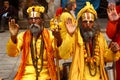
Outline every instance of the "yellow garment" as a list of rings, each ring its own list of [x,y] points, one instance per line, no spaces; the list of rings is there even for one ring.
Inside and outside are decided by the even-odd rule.
[[[100,64],[97,64],[98,68],[97,66],[97,70],[98,70],[96,75],[94,77],[90,76],[90,73],[88,71],[88,67],[85,62],[85,55],[84,48],[85,50],[84,46],[86,45],[84,45],[80,35],[79,36],[79,31],[77,34],[76,32],[76,36],[79,38],[76,38],[75,49],[73,58],[70,70],[69,76],[69,80],[104,80],[108,80],[108,78],[104,68],[105,64],[105,62],[113,61],[113,55],[114,55],[116,59],[117,55],[120,55],[120,53],[117,53],[115,56],[114,53],[109,49],[108,48],[108,47],[103,35],[100,33],[100,35],[98,35],[99,51],[100,51],[99,55],[99,59],[96,61]],[[101,75],[101,79],[100,78]]]
[[[67,31],[65,24],[66,20],[69,18],[71,18],[73,23],[76,21],[73,16],[69,13],[67,12],[63,12],[60,17],[59,27],[61,28],[60,33],[63,40],[62,44],[59,48],[60,56],[62,59],[67,59],[71,57],[73,53],[72,50],[73,52],[74,46],[75,37],[76,36],[72,35],[72,38]]]
[[[22,50],[23,42],[23,36],[25,32],[23,32],[19,34],[17,38],[17,44],[13,43],[11,39],[10,38],[7,44],[7,54],[12,57],[18,56],[20,53],[20,51],[24,51]],[[31,54],[29,50],[29,55],[28,53],[26,64],[24,73],[21,80],[36,80],[36,76],[35,69],[32,63]],[[48,69],[50,67],[47,66],[48,62],[47,63],[46,49],[44,49],[43,62],[43,68],[38,78],[38,80],[50,80],[50,77]],[[36,44],[38,54],[40,51],[41,37],[39,37]],[[52,34],[49,30],[50,36],[50,40],[51,38],[53,49],[54,47],[54,36],[52,36]],[[39,59],[38,64],[41,65],[40,61],[41,62]],[[33,40],[33,44],[35,41],[36,40]],[[30,51],[30,48],[29,49]]]
[[[89,12],[95,15],[95,18],[97,18],[97,13],[92,5],[92,4],[89,3],[91,2],[86,2],[86,6],[81,9],[78,13],[77,15],[77,19],[78,21],[84,12]]]
[[[50,28],[51,30],[58,29],[59,23],[59,19],[58,21],[57,17],[55,17],[51,19],[50,22]]]

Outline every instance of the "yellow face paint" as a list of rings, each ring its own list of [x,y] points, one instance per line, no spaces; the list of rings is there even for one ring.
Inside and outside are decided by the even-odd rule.
[[[87,21],[85,22],[90,23],[92,21],[93,23],[94,19],[94,15],[92,13],[86,12],[84,13],[83,13],[81,17],[82,17],[82,21]]]

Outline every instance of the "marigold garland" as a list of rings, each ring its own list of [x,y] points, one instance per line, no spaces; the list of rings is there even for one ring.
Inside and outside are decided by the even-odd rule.
[[[41,13],[44,13],[45,9],[43,6],[32,6],[27,9],[27,13],[29,13],[33,11],[34,8],[34,11]]]

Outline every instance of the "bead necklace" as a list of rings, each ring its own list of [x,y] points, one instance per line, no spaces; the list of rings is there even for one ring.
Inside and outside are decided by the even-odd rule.
[[[92,50],[90,52],[90,47],[89,42],[85,42],[85,62],[87,63],[89,70],[89,72],[91,76],[95,76],[97,72],[97,64],[96,60],[97,62],[96,58],[97,60],[96,56],[99,57],[99,53],[100,51],[98,43],[97,35],[98,36],[96,33],[94,40],[93,38],[92,42],[93,42],[92,46]],[[92,72],[93,70],[94,72],[95,73]]]
[[[30,47],[31,51],[31,55],[34,68],[35,68],[36,74],[36,80],[38,80],[38,77],[39,75],[42,70],[43,64],[43,57],[44,49],[44,45],[43,36],[41,36],[41,40],[40,49],[40,54],[38,56],[36,45],[37,40],[36,38],[34,45],[33,42],[33,38],[32,36]],[[41,60],[41,65],[39,67],[38,63],[38,60]]]

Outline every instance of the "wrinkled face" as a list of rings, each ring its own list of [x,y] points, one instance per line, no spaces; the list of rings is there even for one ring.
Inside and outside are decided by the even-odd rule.
[[[89,39],[93,38],[95,34],[94,23],[94,15],[88,12],[84,12],[86,13],[83,13],[82,18],[82,25],[81,30],[82,28],[82,34],[85,41],[89,41]]]
[[[92,13],[86,12],[84,14],[83,12],[82,19],[82,27],[86,29],[91,29],[94,25],[94,15]]]
[[[37,35],[42,33],[43,27],[41,24],[42,23],[42,19],[39,17],[31,17],[27,19],[29,20],[28,21],[30,25],[29,27],[33,35],[33,36],[37,36]]]
[[[28,22],[31,26],[31,24],[36,24],[40,25],[42,21],[43,20],[39,17],[32,17],[28,18]]]

